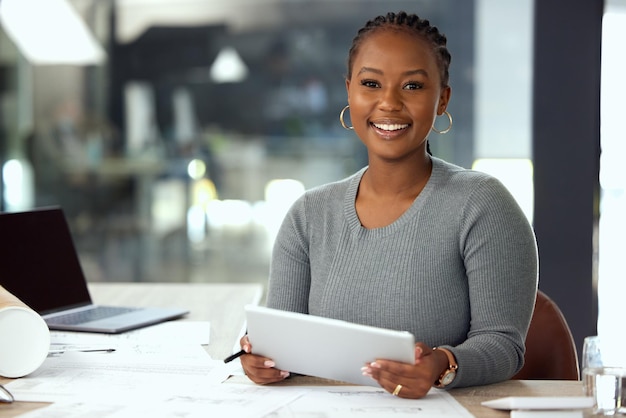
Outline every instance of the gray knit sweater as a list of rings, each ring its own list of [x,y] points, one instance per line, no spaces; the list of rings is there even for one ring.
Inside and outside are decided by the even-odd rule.
[[[447,346],[455,355],[459,365],[457,377],[450,387],[481,385],[506,380],[516,373],[523,365],[524,343],[532,312],[537,284],[538,264],[535,237],[529,222],[507,189],[496,179],[486,174],[461,168],[433,157],[432,173],[428,183],[409,209],[393,223],[382,228],[368,229],[361,226],[355,208],[355,197],[365,168],[346,179],[307,191],[288,212],[275,242],[271,265],[267,306],[275,308],[340,319],[368,325],[412,332],[416,339],[432,346]]]

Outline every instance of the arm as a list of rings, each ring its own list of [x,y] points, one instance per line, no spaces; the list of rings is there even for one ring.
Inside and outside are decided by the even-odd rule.
[[[309,244],[307,234],[307,221],[304,202],[305,197],[301,197],[292,207],[287,214],[280,228],[274,244],[271,261],[267,300],[267,307],[302,313],[309,313],[309,294],[311,283],[311,274],[309,258]]]
[[[526,333],[531,319],[537,287],[538,267],[536,241],[530,224],[510,193],[495,178],[484,179],[469,197],[464,208],[459,245],[464,260],[467,277],[471,310],[471,327],[466,341],[455,347],[450,347],[460,365],[457,378],[451,387],[487,384],[508,379],[522,367]]]
[[[532,312],[537,282],[537,255],[534,235],[529,223],[513,198],[501,184],[492,178],[483,177],[478,179],[472,178],[472,184],[469,188],[466,181],[456,189],[448,189],[444,192],[459,198],[454,206],[459,207],[458,215],[458,252],[463,265],[468,301],[468,328],[466,340],[446,342],[443,346],[452,352],[459,366],[455,379],[448,388],[488,384],[508,379],[522,366],[525,337]],[[430,387],[447,367],[448,363],[446,356],[430,359],[431,349],[427,345],[417,357],[416,366],[383,361],[376,361],[384,373],[367,366],[364,371],[369,373],[392,393],[398,383],[404,385],[399,396],[405,397],[422,396],[424,385]],[[457,305],[445,305],[445,300],[440,306],[438,326],[443,334],[451,325],[451,314]],[[427,368],[431,372],[419,372],[418,368]],[[439,217],[436,222],[442,222],[446,217]],[[468,193],[461,192],[460,188],[466,188]],[[452,281],[445,286],[454,286]],[[446,221],[455,224],[451,218]],[[438,344],[445,343],[443,338]]]

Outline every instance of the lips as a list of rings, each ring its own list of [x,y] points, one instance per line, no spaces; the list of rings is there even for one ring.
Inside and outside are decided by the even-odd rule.
[[[412,125],[408,123],[403,123],[396,121],[379,121],[377,122],[370,122],[370,124],[378,136],[386,140],[391,140],[396,138],[402,136],[407,129]]]
[[[406,128],[410,125],[408,124],[392,123],[372,123],[372,125],[378,129],[389,132],[401,130]]]

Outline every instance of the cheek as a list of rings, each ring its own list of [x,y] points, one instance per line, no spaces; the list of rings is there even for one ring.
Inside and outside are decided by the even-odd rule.
[[[432,123],[435,119],[437,115],[437,108],[436,102],[432,105],[429,103],[419,103],[413,106],[411,106],[409,110],[412,116],[415,121],[420,121],[423,123]]]
[[[371,112],[372,108],[372,101],[365,100],[362,96],[355,96],[357,95],[349,97],[350,109],[349,115],[351,119],[354,123],[362,123],[366,121],[368,116]]]
[[[363,103],[359,103],[353,104],[351,102],[350,107],[349,117],[350,125],[354,127],[356,134],[360,135],[367,129],[368,125],[368,117],[370,113],[367,106],[363,106]]]

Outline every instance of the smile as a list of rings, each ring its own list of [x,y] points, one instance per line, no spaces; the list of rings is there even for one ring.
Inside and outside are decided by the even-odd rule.
[[[406,128],[410,125],[408,124],[386,124],[372,123],[372,125],[378,129],[386,131],[394,131],[401,130]]]

